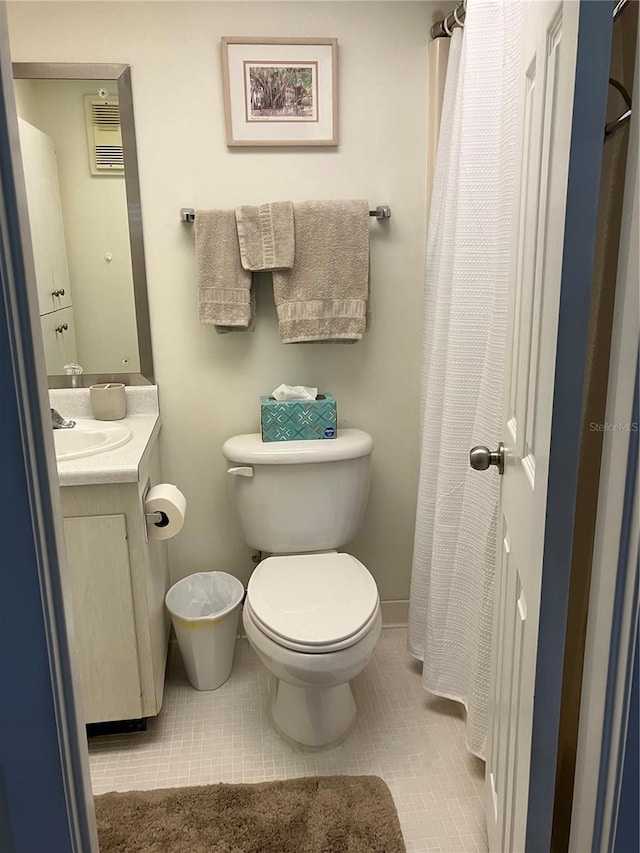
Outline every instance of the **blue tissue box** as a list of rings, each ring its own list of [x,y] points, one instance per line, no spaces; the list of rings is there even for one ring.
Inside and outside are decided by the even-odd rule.
[[[261,396],[261,433],[263,442],[327,439],[335,439],[337,435],[337,419],[336,400],[329,394],[324,394],[311,401],[296,400],[288,401],[278,401],[268,396]]]

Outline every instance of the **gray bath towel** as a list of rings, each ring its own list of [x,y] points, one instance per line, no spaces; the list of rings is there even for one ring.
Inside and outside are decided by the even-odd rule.
[[[273,272],[274,294],[279,322],[280,338],[285,343],[293,343],[317,341],[332,342],[353,342],[361,339],[366,329],[369,286],[369,227],[368,202],[364,200],[345,201],[308,201],[294,204],[295,244],[295,263],[293,269]]]
[[[244,269],[253,271],[281,269],[291,269],[294,264],[295,251],[293,206],[291,202],[276,202],[253,206],[240,206],[235,212],[242,265]]]
[[[240,257],[234,210],[197,210],[195,218],[195,244],[196,272],[199,295],[199,315],[201,324],[214,324],[218,332],[252,330],[254,319],[254,311],[251,290],[251,272],[243,269]]]

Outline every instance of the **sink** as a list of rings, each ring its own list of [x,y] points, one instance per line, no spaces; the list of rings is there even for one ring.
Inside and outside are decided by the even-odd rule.
[[[57,461],[63,461],[92,455],[117,448],[129,442],[132,437],[132,431],[125,426],[117,423],[96,421],[89,419],[77,419],[75,428],[69,429],[57,429],[53,431],[56,456]]]

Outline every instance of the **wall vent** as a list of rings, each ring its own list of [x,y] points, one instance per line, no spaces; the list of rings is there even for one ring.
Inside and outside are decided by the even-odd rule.
[[[103,175],[115,172],[124,173],[124,157],[120,121],[120,112],[118,98],[101,99],[91,95],[84,95],[84,101],[91,174],[96,175]]]

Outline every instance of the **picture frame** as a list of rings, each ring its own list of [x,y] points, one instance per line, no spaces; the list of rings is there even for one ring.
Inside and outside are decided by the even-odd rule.
[[[338,146],[338,75],[336,38],[298,38],[222,37],[221,42],[225,116],[227,146]]]

